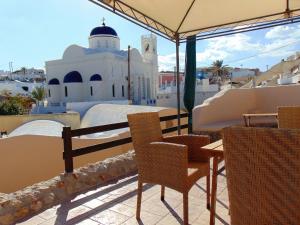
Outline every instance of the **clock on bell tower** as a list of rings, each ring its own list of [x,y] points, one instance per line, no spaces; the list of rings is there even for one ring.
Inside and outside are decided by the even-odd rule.
[[[144,35],[141,37],[141,41],[142,55],[143,55],[145,60],[150,61],[152,61],[156,59],[157,57],[157,43],[156,36],[155,36],[152,34],[148,35]]]

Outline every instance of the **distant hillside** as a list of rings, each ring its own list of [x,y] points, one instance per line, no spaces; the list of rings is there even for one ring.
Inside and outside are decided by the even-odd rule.
[[[298,58],[298,59],[286,61],[283,61],[273,66],[267,71],[262,73],[258,76],[257,76],[255,80],[255,84],[256,86],[261,85],[261,84],[263,81],[267,81],[269,85],[275,85],[277,84],[277,80],[279,77],[279,75],[283,73],[288,71],[291,72],[292,68],[300,64],[300,58]],[[252,87],[252,81],[250,81],[241,88],[248,88]]]

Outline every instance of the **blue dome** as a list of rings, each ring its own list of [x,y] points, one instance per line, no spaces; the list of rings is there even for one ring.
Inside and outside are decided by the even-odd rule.
[[[102,81],[102,79],[101,75],[97,74],[95,74],[91,76],[90,81]]]
[[[104,26],[106,25],[99,27],[94,28],[91,32],[90,35],[90,36],[99,35],[107,35],[118,36],[118,35],[114,29],[108,26]]]
[[[59,85],[60,83],[58,79],[56,78],[51,79],[48,83],[48,85]]]
[[[80,73],[77,71],[72,71],[65,75],[63,82],[66,83],[80,83],[82,82],[82,78]]]

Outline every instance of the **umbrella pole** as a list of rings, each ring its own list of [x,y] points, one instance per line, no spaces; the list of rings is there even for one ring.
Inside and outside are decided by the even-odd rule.
[[[178,123],[177,130],[178,135],[182,134],[181,133],[181,129],[180,114],[180,84],[179,67],[179,37],[177,34],[176,39],[176,69],[177,69],[176,73],[176,77],[177,93],[177,119]]]

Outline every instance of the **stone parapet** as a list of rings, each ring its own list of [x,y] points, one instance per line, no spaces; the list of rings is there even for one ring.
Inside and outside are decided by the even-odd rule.
[[[0,193],[0,225],[8,225],[47,209],[73,197],[77,194],[90,189],[98,187],[100,185],[104,185],[112,181],[116,181],[120,178],[136,172],[137,170],[134,151],[128,151],[130,152],[111,158],[109,158],[101,162],[90,164],[84,167],[79,168],[68,174],[64,173],[49,180],[38,183],[13,193],[7,194]]]

